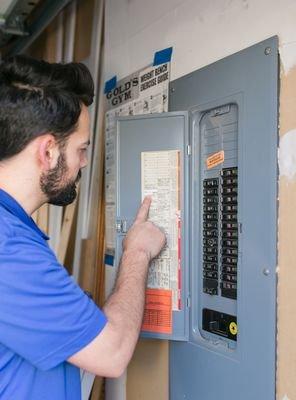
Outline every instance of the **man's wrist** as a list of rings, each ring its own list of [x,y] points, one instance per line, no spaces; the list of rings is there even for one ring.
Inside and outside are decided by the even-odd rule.
[[[133,249],[125,248],[127,249],[123,249],[123,258],[127,258],[132,261],[140,262],[148,265],[151,260],[150,254],[146,251],[143,249]]]

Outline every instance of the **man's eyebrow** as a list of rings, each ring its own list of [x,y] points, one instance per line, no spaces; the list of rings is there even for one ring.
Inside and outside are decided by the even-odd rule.
[[[90,141],[90,140],[87,141],[82,144],[85,145],[89,146],[91,142]]]

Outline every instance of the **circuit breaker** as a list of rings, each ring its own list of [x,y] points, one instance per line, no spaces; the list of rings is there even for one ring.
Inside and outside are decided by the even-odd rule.
[[[157,331],[141,329],[144,337],[170,339],[170,400],[206,400],[234,398],[240,400],[275,400],[276,266],[277,178],[277,103],[278,65],[277,38],[274,37],[190,74],[171,83],[170,113],[119,118],[117,122],[117,209],[117,257],[120,257],[121,242],[143,197],[143,158],[152,163],[169,161],[165,168],[172,170],[175,177],[167,188],[177,184],[180,196],[174,233],[178,239],[179,256],[175,261],[174,279],[163,280],[161,288],[151,287],[149,313]],[[159,168],[159,180],[156,172],[151,182],[161,185],[167,184],[170,176],[162,173]],[[154,271],[155,276],[164,272],[166,261],[162,261],[159,271]],[[162,258],[170,257],[170,247]],[[155,289],[163,289],[153,298]],[[157,323],[164,325],[158,330]],[[163,207],[163,215],[168,211]]]

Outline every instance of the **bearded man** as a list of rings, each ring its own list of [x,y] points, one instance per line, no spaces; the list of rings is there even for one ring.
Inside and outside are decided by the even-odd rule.
[[[101,376],[116,377],[121,375],[131,358],[139,333],[143,314],[145,285],[149,263],[161,250],[165,243],[165,236],[157,227],[147,220],[151,200],[147,197],[140,208],[135,220],[124,241],[122,257],[114,290],[101,311],[67,273],[47,244],[48,238],[36,225],[30,215],[44,203],[64,206],[73,202],[76,196],[76,185],[87,162],[87,148],[89,144],[89,117],[88,106],[92,103],[94,88],[90,73],[82,63],[52,64],[22,56],[16,56],[2,62],[0,66],[0,294],[0,400],[79,400],[81,396],[79,367]]]

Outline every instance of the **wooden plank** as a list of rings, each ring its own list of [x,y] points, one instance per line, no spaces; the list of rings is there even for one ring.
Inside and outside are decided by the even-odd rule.
[[[54,62],[56,58],[57,38],[58,18],[55,18],[51,24],[47,28],[36,40],[32,45],[28,48],[26,53],[33,57],[46,60],[50,62]],[[36,222],[42,231],[44,231],[47,235],[49,232],[49,204],[44,204],[38,211],[36,218]]]
[[[68,245],[65,258],[64,264],[63,264],[71,276],[73,273],[73,265],[74,255],[75,245],[77,226],[77,220],[78,208],[76,205],[76,208],[73,219],[72,226],[69,239]]]
[[[76,28],[75,40],[74,55],[74,62],[81,62],[90,56],[91,48],[91,42],[93,26],[95,0],[79,0],[77,3]]]
[[[56,60],[56,55],[57,43],[58,37],[57,39],[58,25],[58,18],[56,17],[46,30],[46,42],[40,43],[41,47],[42,45],[44,50],[43,57],[43,59],[49,62],[55,62]]]
[[[50,239],[49,244],[52,249],[56,252],[58,251],[60,240],[62,220],[63,211],[63,207],[53,206],[55,205],[49,205],[49,215],[48,230]],[[55,52],[54,62],[63,62],[63,55],[64,33],[64,24],[65,20],[64,16],[64,12],[61,12],[56,18],[55,30],[53,34],[52,40],[54,40]],[[49,56],[53,58],[53,54]]]
[[[37,224],[38,218],[38,210],[36,210],[31,216],[35,223]]]
[[[48,222],[49,210],[49,206],[48,204],[44,204],[43,206],[39,208],[38,213],[38,219],[37,223],[39,227],[44,233],[48,234]]]
[[[96,267],[95,276],[94,299],[97,304],[102,307],[105,301],[105,265],[104,260],[105,238],[105,207],[104,196],[102,196],[100,200],[100,208],[98,216],[98,229],[96,241],[96,256],[95,263]],[[102,186],[104,186],[104,181],[102,178]],[[100,192],[103,193],[103,187]]]
[[[81,263],[79,283],[83,289],[91,293],[94,300],[98,305],[102,306],[105,300],[104,289],[105,270],[104,261],[104,240],[105,228],[104,219],[105,213],[104,211],[103,200],[100,206],[100,211],[98,221],[98,229],[97,236],[90,239],[86,239],[82,240]]]
[[[73,267],[73,274],[76,279],[79,275],[81,252],[81,239],[96,237],[96,229],[90,228],[90,221],[97,222],[97,180],[97,170],[96,155],[101,153],[97,149],[97,142],[100,137],[96,133],[97,103],[97,99],[103,87],[102,58],[101,59],[102,49],[103,26],[104,4],[104,0],[95,0],[95,5],[93,19],[93,29],[91,41],[91,52],[89,58],[83,61],[89,68],[93,77],[95,90],[95,103],[90,107],[91,143],[89,150],[89,156],[90,162],[88,167],[84,172],[81,182],[81,190],[77,228],[77,235],[75,245],[75,251]],[[95,171],[95,176],[92,180],[92,171]],[[101,82],[99,84],[99,70],[101,74],[100,78]]]
[[[76,200],[65,208],[63,220],[62,227],[60,235],[60,239],[57,254],[57,256],[61,264],[64,264],[65,262],[66,255],[69,244],[69,241],[71,233],[73,226],[75,213],[77,208],[78,201],[78,197],[79,193],[77,193],[77,197]],[[79,186],[76,191],[79,192]]]
[[[103,177],[102,169],[104,168],[104,135],[105,131],[104,127],[105,117],[105,98],[103,89],[105,81],[103,70],[103,36],[104,14],[104,2],[101,0],[96,0],[96,6],[97,16],[95,19],[95,25],[99,25],[101,29],[94,32],[92,40],[92,53],[94,53],[91,61],[94,65],[94,70],[99,71],[94,78],[94,84],[98,89],[96,93],[96,107],[97,111],[96,114],[92,113],[92,125],[94,129],[94,137],[93,139],[94,145],[92,149],[91,160],[90,179],[89,202],[89,207],[86,215],[87,219],[88,233],[91,234],[94,230],[93,224],[94,218],[94,212],[97,212],[98,196],[100,197],[101,184]],[[94,51],[96,47],[98,51]]]
[[[105,239],[105,213],[104,190],[104,108],[104,99],[103,92],[101,89],[98,104],[98,109],[95,134],[95,139],[94,152],[92,162],[91,187],[90,192],[90,205],[88,215],[88,227],[90,236],[94,238],[95,264],[96,268],[95,273],[95,278],[94,299],[98,305],[102,306],[105,300],[105,268],[104,261]],[[103,83],[101,74],[100,79],[100,87],[102,87]]]
[[[64,40],[64,53],[63,58],[65,63],[71,62],[73,61],[74,53],[75,36],[76,22],[76,16],[77,4],[76,0],[74,0],[65,8],[64,13],[65,17]]]
[[[83,239],[81,247],[81,260],[80,262],[81,266],[79,278],[78,282],[83,289],[83,290],[87,291],[93,295],[94,293],[94,261],[93,263],[94,255],[93,248],[94,248],[92,239]]]
[[[102,399],[102,395],[103,389],[104,379],[101,377],[96,377],[94,383],[91,394],[90,399],[91,400],[100,400]]]
[[[31,56],[37,59],[44,59],[44,50],[47,39],[47,30],[46,30],[42,32],[38,37],[25,52],[26,54]]]

